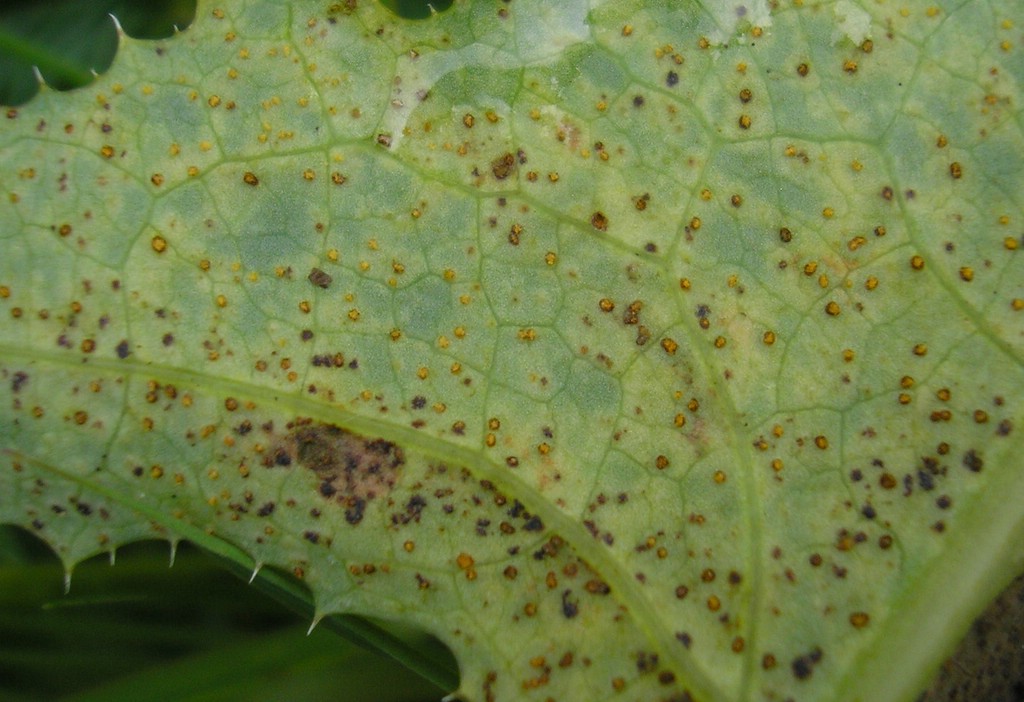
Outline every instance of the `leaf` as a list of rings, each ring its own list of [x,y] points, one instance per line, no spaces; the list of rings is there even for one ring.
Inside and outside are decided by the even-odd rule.
[[[458,656],[463,699],[887,699],[912,699],[980,609],[1024,567],[1024,483],[1018,479],[1022,420],[1022,174],[1020,9],[993,3],[894,8],[850,2],[741,5],[643,2],[461,3],[426,21],[403,21],[376,3],[199,5],[192,29],[157,44],[124,39],[111,72],[77,94],[44,94],[3,121],[0,220],[0,373],[4,382],[0,521],[28,526],[54,546],[69,570],[84,557],[142,537],[187,538],[293,572],[311,588],[320,615],[341,612],[403,622],[436,633]]]

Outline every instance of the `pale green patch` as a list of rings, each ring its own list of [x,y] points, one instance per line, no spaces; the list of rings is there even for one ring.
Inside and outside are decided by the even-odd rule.
[[[0,375],[3,382],[0,520],[26,526],[52,544],[67,566],[140,537],[186,538],[292,572],[310,587],[321,615],[342,611],[417,625],[441,637],[459,657],[465,699],[912,699],[983,605],[1024,566],[1024,483],[1019,478],[1024,392],[1021,82],[1021,10],[1004,4],[863,6],[851,2],[748,5],[647,2],[561,3],[461,3],[426,22],[403,22],[375,3],[343,4],[201,3],[194,27],[163,43],[124,41],[111,72],[75,94],[45,94],[5,118],[0,135]]]

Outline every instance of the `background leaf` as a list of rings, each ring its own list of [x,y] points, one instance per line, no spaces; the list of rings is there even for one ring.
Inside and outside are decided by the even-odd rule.
[[[96,559],[77,567],[70,594],[63,593],[60,567],[49,553],[44,560],[33,546],[7,529],[2,532],[12,542],[1,551],[7,558],[0,573],[0,694],[6,700],[31,699],[165,699],[332,699],[343,681],[347,699],[423,700],[440,698],[443,693],[393,661],[337,639],[324,626],[307,636],[307,625],[188,546],[180,546],[171,568],[166,544],[132,545],[119,554],[117,567]],[[22,554],[16,568],[12,555]]]
[[[52,88],[67,89],[88,84],[96,73],[106,72],[116,51],[117,39],[113,16],[129,35],[139,38],[160,38],[170,36],[176,28],[186,28],[194,18],[195,0],[102,0],[84,3],[73,0],[12,0],[0,8],[0,104],[16,105],[26,102],[38,92],[40,75]]]

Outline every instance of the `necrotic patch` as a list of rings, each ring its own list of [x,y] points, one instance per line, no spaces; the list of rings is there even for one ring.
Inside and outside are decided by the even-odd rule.
[[[389,494],[395,485],[401,468],[405,461],[402,449],[393,443],[380,438],[374,439],[359,435],[334,425],[301,419],[289,423],[286,436],[267,453],[264,465],[268,467],[285,467],[298,466],[312,471],[318,478],[317,491],[323,497],[339,503],[345,510],[346,521],[357,525],[363,518],[367,505],[375,499]]]

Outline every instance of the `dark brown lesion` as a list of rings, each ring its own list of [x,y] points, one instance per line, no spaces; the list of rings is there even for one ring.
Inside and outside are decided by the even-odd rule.
[[[323,289],[328,289],[333,281],[333,277],[321,269],[314,267],[309,274],[308,279],[312,284]]]
[[[491,169],[494,176],[497,180],[503,180],[509,177],[515,171],[516,161],[515,157],[511,152],[507,152],[502,155],[494,159],[491,163]]]
[[[23,371],[16,371],[11,377],[11,392],[17,394],[26,386],[29,380],[29,376]],[[6,377],[6,371],[3,376]]]
[[[389,494],[395,486],[405,459],[403,450],[394,443],[381,438],[368,438],[337,426],[306,419],[289,423],[286,436],[265,453],[263,464],[269,468],[298,466],[312,471],[317,477],[317,491],[322,497],[337,503],[344,509],[345,520],[353,525],[362,521],[368,505],[375,499]]]

